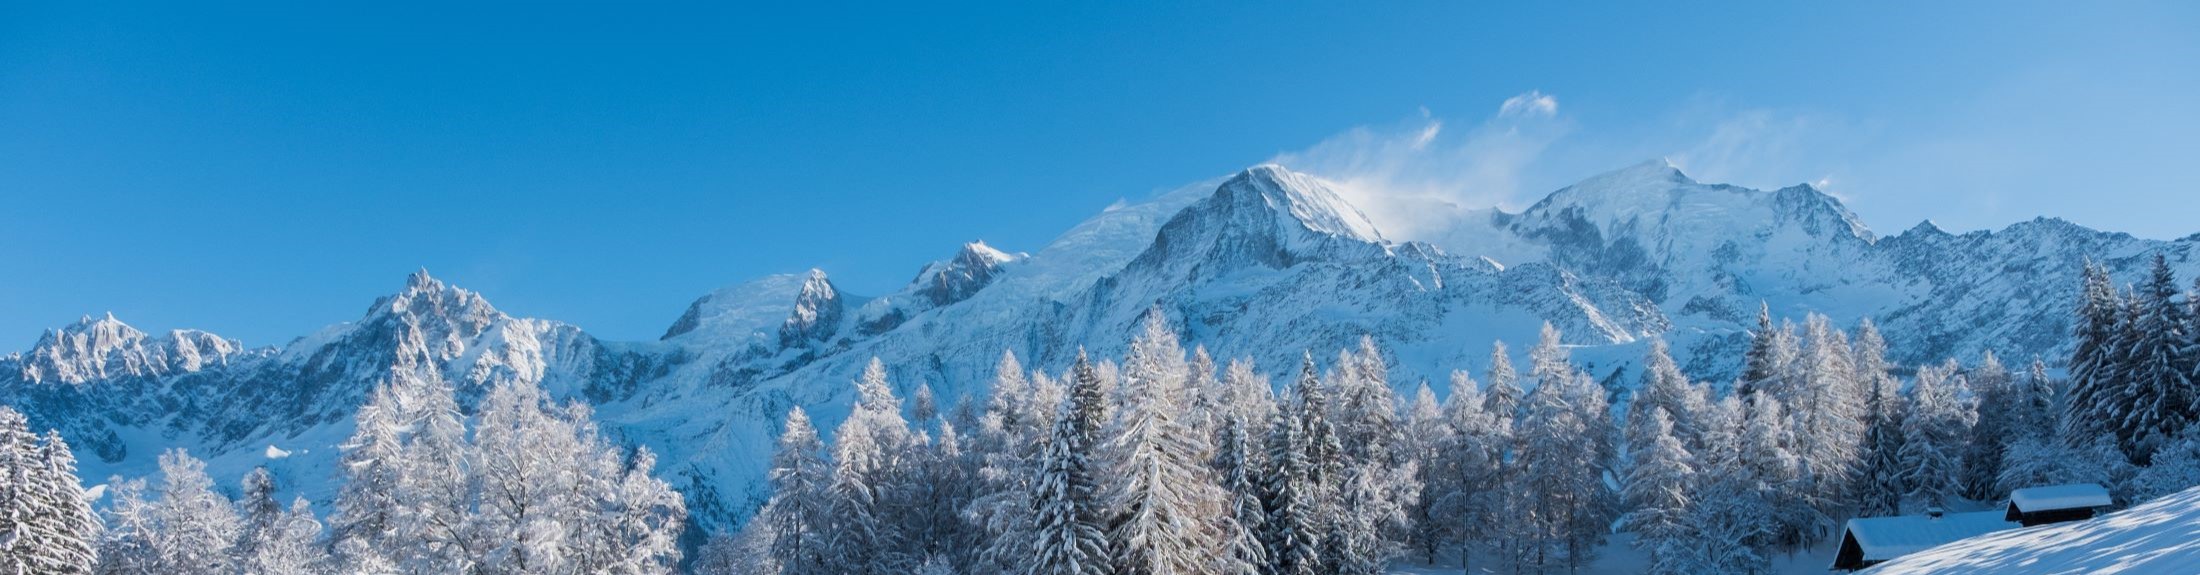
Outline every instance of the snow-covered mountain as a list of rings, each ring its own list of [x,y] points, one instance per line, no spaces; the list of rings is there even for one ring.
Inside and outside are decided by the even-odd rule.
[[[846,414],[854,376],[871,357],[884,359],[904,393],[925,382],[948,400],[980,390],[1003,349],[1013,351],[1029,366],[1060,370],[1081,346],[1103,355],[1120,354],[1135,323],[1157,306],[1191,342],[1222,358],[1250,357],[1270,373],[1292,369],[1305,351],[1321,357],[1370,334],[1388,348],[1395,384],[1406,387],[1456,368],[1482,369],[1493,340],[1528,343],[1540,323],[1553,322],[1602,377],[1624,370],[1652,337],[1671,339],[1693,376],[1729,379],[1759,301],[1786,317],[1819,311],[1844,324],[1868,316],[1879,321],[1900,361],[1917,362],[1994,350],[2009,358],[2060,357],[2080,261],[2101,260],[2123,279],[2135,278],[2146,255],[2164,250],[2186,278],[2198,271],[2191,247],[2199,238],[2155,242],[2044,218],[1997,231],[1952,235],[1926,224],[1893,237],[1877,237],[1833,197],[1805,185],[1771,191],[1697,183],[1661,160],[1585,179],[1518,213],[1476,209],[1418,242],[1389,237],[1323,179],[1269,164],[1103,212],[1028,255],[970,243],[926,266],[899,291],[872,296],[844,293],[823,271],[773,276],[720,289],[695,300],[658,341],[606,343],[562,322],[506,316],[479,295],[418,273],[359,317],[276,348],[250,349],[201,331],[148,336],[108,316],[51,331],[30,351],[0,358],[0,401],[23,407],[39,427],[58,427],[86,453],[86,477],[147,472],[158,449],[186,445],[231,480],[251,465],[267,464],[299,492],[328,497],[336,450],[363,395],[398,366],[437,366],[469,402],[497,381],[536,380],[557,395],[594,402],[607,430],[663,454],[660,470],[689,494],[691,508],[708,521],[737,521],[758,501],[765,452],[787,407],[801,404],[827,429]]]

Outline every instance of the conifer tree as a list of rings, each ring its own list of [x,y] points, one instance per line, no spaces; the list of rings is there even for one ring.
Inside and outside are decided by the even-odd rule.
[[[102,526],[85,493],[77,473],[75,457],[59,432],[48,430],[37,450],[38,478],[30,487],[37,504],[35,513],[28,518],[32,531],[30,566],[32,572],[62,575],[92,573],[96,566],[98,542]]]
[[[1218,428],[1219,438],[1214,466],[1227,499],[1227,513],[1231,519],[1225,534],[1229,555],[1225,569],[1218,570],[1225,575],[1248,575],[1259,572],[1270,563],[1261,535],[1267,532],[1268,517],[1264,508],[1260,480],[1264,458],[1257,457],[1259,447],[1254,438],[1255,427],[1234,410],[1223,410]]]
[[[1208,472],[1213,451],[1205,436],[1183,420],[1190,412],[1189,368],[1179,343],[1157,308],[1147,315],[1142,335],[1134,339],[1122,369],[1124,401],[1104,447],[1111,452],[1112,478],[1105,500],[1120,514],[1108,537],[1118,572],[1127,575],[1183,575],[1208,571],[1218,558],[1229,557],[1227,516],[1222,513],[1227,497]]]
[[[2179,288],[2163,254],[2155,254],[2148,279],[2139,286],[2131,303],[2136,313],[2131,316],[2122,335],[2128,343],[2120,347],[2123,354],[2119,378],[2109,398],[2108,423],[2133,463],[2144,465],[2161,446],[2173,440],[2193,421],[2200,390],[2195,390],[2189,320],[2185,303],[2178,300]]]
[[[2088,261],[2083,270],[2079,304],[2073,330],[2073,352],[2069,361],[2070,381],[2060,432],[2065,445],[2076,447],[2090,443],[2092,439],[2111,430],[2109,423],[2115,421],[2111,399],[2119,382],[2121,358],[2116,348],[2122,327],[2123,305],[2104,267]]]
[[[1683,446],[1700,449],[1702,438],[1700,415],[1707,407],[1706,400],[1688,380],[1671,357],[1668,345],[1662,339],[1652,341],[1644,362],[1644,369],[1628,410],[1629,423],[1660,409],[1666,413],[1673,428],[1672,434],[1683,441]]]
[[[1976,418],[1954,363],[1943,366],[1927,366],[1920,369],[1913,384],[1903,425],[1903,444],[1900,456],[1905,471],[1903,482],[1908,490],[1905,498],[1919,505],[1944,507],[1961,490],[1960,448]]]
[[[1319,548],[1327,537],[1320,514],[1322,505],[1320,489],[1313,479],[1313,466],[1307,461],[1310,447],[1303,429],[1306,419],[1292,412],[1307,409],[1306,402],[1300,400],[1278,413],[1268,436],[1267,446],[1270,469],[1267,474],[1264,504],[1268,514],[1264,539],[1269,565],[1263,572],[1272,575],[1317,575],[1327,572]]]
[[[152,531],[151,547],[161,572],[183,575],[225,575],[237,566],[230,553],[238,538],[240,523],[230,501],[214,490],[213,481],[206,475],[204,463],[180,449],[173,449],[160,456],[159,463],[163,479],[159,492],[159,499],[152,508],[153,521],[157,528]]]
[[[1627,437],[1629,461],[1622,497],[1623,504],[1629,511],[1619,519],[1618,528],[1637,534],[1633,546],[1651,552],[1653,565],[1671,561],[1657,556],[1671,551],[1669,545],[1685,537],[1691,527],[1686,521],[1692,502],[1690,497],[1695,489],[1692,456],[1673,434],[1673,427],[1663,408],[1653,407],[1638,420],[1631,419]]]
[[[317,541],[322,525],[313,516],[310,506],[302,497],[294,500],[287,511],[278,511],[263,528],[253,533],[249,550],[239,561],[242,575],[318,575],[332,573],[332,562],[327,552]]]
[[[1870,386],[1866,407],[1866,436],[1862,447],[1864,451],[1862,468],[1858,478],[1860,504],[1856,515],[1860,517],[1874,517],[1900,514],[1902,499],[1909,492],[1904,483],[1905,470],[1901,454],[1903,450],[1903,399],[1889,386]]]
[[[783,575],[829,575],[831,563],[825,555],[832,525],[828,505],[831,476],[830,464],[823,456],[824,447],[807,414],[799,407],[794,407],[788,414],[767,476],[774,494],[754,519],[768,538],[766,553]]]
[[[1986,351],[1978,365],[1967,374],[1966,380],[1974,395],[1977,407],[1977,418],[1963,449],[1963,492],[1966,497],[1977,500],[1995,499],[2002,495],[1997,488],[2002,465],[2006,457],[2010,440],[2020,434],[2020,419],[2026,411],[2026,399],[2007,369],[1991,351]]]
[[[1041,460],[1032,496],[1033,528],[1029,559],[1023,563],[1026,575],[1111,575],[1114,571],[1107,549],[1108,541],[1088,451],[1103,425],[1106,397],[1097,371],[1080,350],[1062,412],[1056,418]]]
[[[1494,417],[1508,422],[1515,418],[1523,392],[1518,382],[1518,375],[1511,363],[1509,352],[1502,341],[1493,343],[1493,349],[1486,377],[1489,381],[1489,385],[1484,394],[1484,411]]]

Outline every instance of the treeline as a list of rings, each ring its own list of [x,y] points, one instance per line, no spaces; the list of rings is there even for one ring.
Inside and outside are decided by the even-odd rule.
[[[1885,341],[1868,320],[1847,331],[1814,314],[1797,327],[1761,312],[1736,381],[1715,384],[1687,379],[1662,343],[1652,343],[1631,392],[1608,391],[1571,362],[1556,330],[1546,326],[1523,375],[1500,342],[1483,373],[1454,372],[1442,400],[1424,381],[1409,399],[1394,396],[1381,350],[1369,338],[1323,367],[1310,356],[1278,391],[1248,361],[1219,366],[1200,348],[1187,353],[1155,309],[1120,364],[1080,356],[1066,374],[1026,371],[1005,353],[988,394],[943,413],[921,385],[906,410],[876,360],[858,380],[855,408],[827,446],[800,408],[790,412],[770,470],[773,496],[741,532],[714,537],[698,558],[697,571],[710,574],[930,573],[1088,575],[1205,573],[1281,575],[1373,574],[1394,560],[1486,562],[1520,572],[1572,571],[1590,563],[1615,531],[1649,554],[1648,573],[1766,573],[1775,556],[1825,543],[1846,519],[1998,499],[2017,487],[2079,482],[2103,483],[2126,503],[2200,484],[2200,426],[2193,426],[2194,311],[2158,257],[2152,279],[2125,294],[2110,288],[2104,269],[2088,266],[2072,382],[2056,381],[2038,358],[2015,373],[1990,352],[1968,367],[1953,361],[1901,370],[1887,362]]]
[[[643,448],[630,454],[601,437],[585,404],[556,405],[529,381],[499,384],[486,395],[470,428],[452,393],[434,369],[402,361],[359,411],[338,470],[345,480],[325,526],[302,497],[285,506],[275,499],[276,485],[265,467],[244,477],[238,501],[217,490],[203,463],[178,449],[160,456],[161,481],[111,479],[96,515],[81,486],[66,444],[55,434],[34,442],[20,414],[0,406],[0,533],[0,573],[154,575],[673,574],[682,558],[677,543],[687,517],[681,496],[651,475],[655,457]]]

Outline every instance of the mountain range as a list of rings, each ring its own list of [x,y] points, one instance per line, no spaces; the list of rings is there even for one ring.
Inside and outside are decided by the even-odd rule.
[[[1872,317],[1899,363],[1975,358],[1987,349],[2017,361],[2064,357],[2081,262],[2100,261],[2121,281],[2135,281],[2151,254],[2164,252],[2183,278],[2200,271],[2193,249],[2200,235],[2162,242],[2041,217],[1994,231],[1951,234],[1925,222],[1892,237],[1874,234],[1835,197],[1805,184],[1771,191],[1696,182],[1658,159],[1589,178],[1517,212],[1462,209],[1448,227],[1411,240],[1388,237],[1328,180],[1269,164],[1102,212],[1031,253],[1007,252],[976,241],[927,266],[899,291],[869,296],[842,292],[823,271],[770,276],[712,291],[693,301],[657,341],[604,341],[563,322],[505,315],[480,295],[417,272],[354,319],[275,347],[253,348],[198,330],[145,334],[108,314],[47,331],[30,350],[0,357],[0,403],[16,405],[40,428],[59,428],[82,455],[86,478],[149,473],[159,449],[186,446],[229,483],[253,466],[267,465],[290,490],[324,503],[334,494],[334,462],[354,410],[402,359],[436,364],[469,404],[498,381],[537,381],[556,396],[588,401],[608,433],[661,453],[660,473],[685,492],[699,519],[721,525],[741,521],[762,499],[761,473],[780,420],[791,406],[803,406],[826,430],[846,415],[854,377],[872,357],[882,359],[903,394],[928,383],[946,403],[982,391],[1004,349],[1031,367],[1061,370],[1081,348],[1104,356],[1120,354],[1139,319],[1158,308],[1185,339],[1223,358],[1250,358],[1265,372],[1284,373],[1310,351],[1321,357],[1369,335],[1384,347],[1394,384],[1406,388],[1458,369],[1482,370],[1495,340],[1531,343],[1540,323],[1557,325],[1579,360],[1610,382],[1632,382],[1631,365],[1653,338],[1668,340],[1692,377],[1730,381],[1761,304],[1783,318],[1821,312],[1842,325]]]

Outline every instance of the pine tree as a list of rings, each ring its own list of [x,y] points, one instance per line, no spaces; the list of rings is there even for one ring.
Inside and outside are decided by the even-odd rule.
[[[1629,461],[1622,497],[1623,505],[1631,510],[1619,519],[1618,528],[1635,533],[1634,547],[1650,551],[1653,565],[1669,561],[1658,556],[1668,551],[1668,544],[1682,539],[1692,527],[1686,521],[1692,502],[1689,498],[1695,488],[1693,484],[1695,471],[1690,462],[1693,457],[1673,434],[1673,426],[1663,408],[1654,407],[1640,419],[1631,419],[1627,437]]]
[[[1414,549],[1420,552],[1424,564],[1433,565],[1452,528],[1438,510],[1439,492],[1455,488],[1452,481],[1457,473],[1450,470],[1451,461],[1447,452],[1457,442],[1456,435],[1432,389],[1424,380],[1417,388],[1406,418],[1406,437],[1411,446],[1407,458],[1419,463],[1417,481],[1422,485],[1422,495],[1411,508],[1409,541]]]
[[[1032,540],[1024,571],[1025,575],[1110,575],[1114,570],[1107,551],[1108,542],[1088,452],[1102,425],[1105,396],[1097,372],[1080,350],[1067,398],[1048,438],[1032,493]]]
[[[1783,405],[1790,408],[1796,452],[1802,464],[1801,494],[1824,523],[1817,531],[1830,532],[1835,519],[1851,509],[1861,454],[1859,447],[1865,434],[1864,408],[1866,389],[1853,364],[1853,351],[1845,334],[1832,327],[1829,318],[1813,313],[1806,319],[1801,356],[1793,365]]]
[[[396,511],[394,529],[403,534],[393,545],[391,556],[402,571],[418,574],[455,572],[467,569],[472,559],[465,531],[470,484],[469,451],[464,418],[451,385],[424,360],[398,366],[395,381],[403,408],[402,417],[411,431],[406,437],[397,467],[397,498],[402,504]]]
[[[160,536],[160,527],[153,503],[145,499],[146,482],[142,479],[125,479],[113,476],[110,480],[106,499],[109,503],[103,511],[103,521],[106,527],[98,548],[99,561],[97,571],[102,574],[121,575],[136,575],[162,572],[160,558],[154,546],[155,538]]]
[[[1493,349],[1486,377],[1490,383],[1484,394],[1484,411],[1494,417],[1507,421],[1515,418],[1523,392],[1518,383],[1518,376],[1511,363],[1509,352],[1502,341],[1493,343]]]
[[[1705,416],[1705,449],[1695,454],[1698,461],[1696,487],[1689,498],[1694,502],[1684,521],[1693,528],[1678,540],[1664,544],[1650,570],[1655,573],[1718,573],[1753,574],[1770,572],[1769,556],[1775,544],[1777,522],[1772,503],[1766,500],[1768,491],[1745,457],[1746,411],[1741,399],[1730,395],[1710,405]]]
[[[1060,392],[1041,390],[1054,386],[1040,384],[1047,379],[1042,373],[1027,379],[1013,353],[1005,352],[996,369],[985,413],[973,443],[972,456],[981,461],[977,474],[981,490],[965,508],[963,516],[979,530],[988,541],[976,553],[974,570],[1003,572],[1016,568],[1029,557],[1032,529],[1031,496],[1052,419],[1034,405],[1060,406]]]
[[[1874,517],[1900,514],[1902,499],[1909,492],[1904,482],[1905,468],[1902,460],[1904,417],[1902,398],[1889,386],[1870,386],[1866,407],[1866,435],[1863,446],[1864,451],[1863,462],[1858,480],[1860,505],[1856,515],[1860,517]]]
[[[395,547],[392,543],[398,521],[395,514],[402,504],[399,491],[405,418],[391,385],[386,383],[371,391],[367,402],[355,414],[355,431],[341,447],[343,453],[339,461],[339,469],[344,476],[329,523],[336,552],[347,565],[389,562],[387,551]]]
[[[1968,372],[1966,379],[1976,399],[1978,416],[1962,451],[1963,491],[1965,497],[1977,500],[1995,499],[2002,495],[1997,488],[2002,464],[2006,456],[2010,439],[2020,434],[2019,419],[2025,412],[2024,399],[2007,369],[1991,351],[1986,351],[1979,365]]]
[[[1190,411],[1189,374],[1182,349],[1157,308],[1148,314],[1143,333],[1133,341],[1122,371],[1124,403],[1104,445],[1114,468],[1105,501],[1120,514],[1108,537],[1118,572],[1129,575],[1175,575],[1207,572],[1218,557],[1229,557],[1227,518],[1222,512],[1227,496],[1208,473],[1212,450],[1204,435],[1183,420]]]
[[[1792,361],[1799,355],[1792,331],[1784,327],[1776,327],[1769,312],[1769,305],[1761,301],[1757,328],[1751,332],[1751,343],[1744,357],[1744,370],[1733,391],[1735,395],[1745,397],[1755,393],[1778,388],[1785,384],[1781,380],[1790,373]]]
[[[2148,280],[2139,286],[2132,305],[2138,313],[2131,317],[2124,334],[2129,343],[2120,347],[2124,357],[2115,389],[2106,400],[2111,405],[2108,424],[2134,463],[2144,465],[2156,450],[2176,437],[2194,420],[2195,402],[2200,400],[2200,390],[2195,389],[2189,320],[2184,302],[2178,301],[2179,289],[2164,255],[2156,253]]]
[[[2123,305],[2103,266],[2088,262],[2083,270],[2080,299],[2073,335],[2073,351],[2070,360],[2070,387],[2060,430],[2063,441],[2073,447],[2090,443],[2093,438],[2110,431],[2109,422],[2115,421],[2110,400],[2118,383],[2120,358],[2116,346],[2122,323]]]
[[[1583,417],[1601,403],[1603,393],[1584,375],[1567,376],[1559,372],[1562,358],[1538,370],[1547,372],[1523,404],[1516,431],[1516,498],[1522,510],[1512,513],[1520,525],[1513,548],[1517,562],[1538,570],[1561,564],[1576,569],[1591,562],[1611,519],[1612,504],[1601,474],[1606,467],[1592,423]],[[1596,417],[1609,421],[1609,415],[1597,412]]]
[[[1758,483],[1758,499],[1764,502],[1770,529],[1769,548],[1784,551],[1802,549],[1817,541],[1823,523],[1807,496],[1807,470],[1804,458],[1796,452],[1796,441],[1785,406],[1775,397],[1762,393],[1744,398],[1746,410],[1738,442],[1740,463]]]
[[[1700,450],[1702,441],[1701,414],[1707,407],[1706,399],[1700,391],[1690,383],[1670,355],[1669,346],[1662,340],[1653,340],[1644,360],[1644,368],[1637,390],[1629,404],[1628,417],[1630,422],[1647,417],[1650,412],[1662,410],[1666,413],[1673,428],[1672,435],[1682,440],[1684,447]]]
[[[1906,498],[1920,505],[1944,507],[1959,493],[1961,478],[1960,448],[1977,416],[1962,390],[1963,383],[1959,376],[1955,376],[1956,366],[1951,362],[1943,367],[1927,366],[1919,369],[1911,391],[1908,411],[1903,423],[1903,445],[1900,455],[1905,471],[1903,481],[1907,488]]]
[[[827,505],[828,491],[831,480],[831,465],[823,456],[824,447],[806,412],[795,406],[788,414],[768,474],[773,495],[754,520],[770,542],[765,551],[783,575],[824,575],[831,573],[825,549],[831,526]]]
[[[1290,408],[1278,413],[1268,437],[1268,457],[1271,467],[1267,474],[1264,503],[1267,513],[1267,532],[1263,538],[1269,563],[1263,572],[1272,575],[1317,575],[1327,572],[1319,548],[1327,533],[1318,514],[1322,505],[1320,491],[1312,477],[1314,467],[1308,460],[1309,444],[1303,429],[1305,419],[1292,411],[1306,409],[1306,402],[1296,401]]]
[[[37,452],[40,479],[31,487],[40,512],[32,516],[33,535],[31,565],[33,572],[59,575],[92,573],[97,563],[97,547],[102,525],[86,497],[76,470],[76,460],[67,443],[57,431],[48,430]]]
[[[1462,567],[1470,567],[1474,548],[1478,546],[1492,546],[1503,532],[1504,522],[1499,517],[1508,501],[1510,490],[1505,486],[1502,472],[1507,446],[1512,442],[1510,417],[1501,418],[1484,410],[1485,401],[1475,381],[1465,371],[1454,371],[1449,394],[1444,405],[1446,426],[1452,432],[1435,466],[1443,479],[1429,484],[1427,496],[1435,502],[1436,514],[1447,527],[1446,532],[1459,551]]]
[[[314,517],[309,504],[302,497],[294,500],[288,511],[277,511],[262,528],[251,533],[249,549],[239,560],[242,575],[315,575],[331,573],[332,560],[325,549],[317,542],[322,526]]]
[[[238,538],[240,523],[231,502],[214,490],[212,481],[205,472],[205,464],[180,449],[171,449],[158,459],[163,478],[158,499],[151,510],[156,527],[152,532],[151,547],[162,572],[183,575],[225,575],[236,567],[231,551]]]
[[[29,573],[37,562],[36,555],[40,553],[36,517],[45,512],[37,490],[44,479],[37,451],[36,437],[31,434],[24,416],[10,408],[0,406],[0,573]]]
[[[1252,425],[1235,410],[1222,410],[1214,467],[1227,498],[1227,513],[1230,518],[1225,535],[1229,553],[1226,568],[1217,571],[1226,575],[1249,575],[1257,573],[1270,563],[1261,535],[1267,531],[1267,515],[1262,503],[1261,474],[1260,458],[1253,437]]]
[[[257,466],[244,477],[241,484],[242,499],[238,503],[238,513],[241,519],[240,536],[235,549],[241,563],[256,553],[258,544],[269,538],[284,518],[285,509],[275,498],[276,487],[272,476],[264,466]]]

